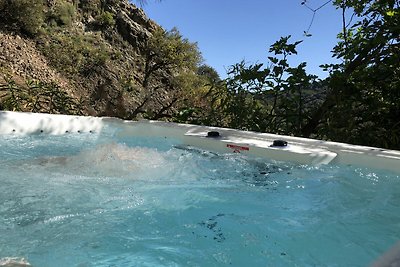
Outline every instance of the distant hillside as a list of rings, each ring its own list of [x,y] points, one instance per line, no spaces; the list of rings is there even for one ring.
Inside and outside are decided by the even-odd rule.
[[[200,53],[195,45],[182,38],[176,30],[167,32],[146,16],[142,10],[126,0],[18,0],[12,1],[0,0],[0,16],[5,19],[0,22],[0,109],[6,109],[26,111],[116,116],[123,118],[156,117],[170,116],[178,103],[177,95],[182,95],[181,77],[194,73],[201,60]]]

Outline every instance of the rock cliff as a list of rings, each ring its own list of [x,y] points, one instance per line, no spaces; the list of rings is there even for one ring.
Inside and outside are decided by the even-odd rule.
[[[123,118],[133,118],[152,110],[161,98],[167,98],[170,90],[160,89],[156,95],[152,94],[156,99],[152,100],[147,92],[151,86],[143,87],[143,81],[147,65],[148,43],[154,32],[161,29],[154,21],[150,20],[142,10],[126,0],[46,0],[33,0],[42,8],[37,10],[27,9],[28,14],[16,14],[12,7],[7,7],[7,1],[0,0],[0,12],[12,18],[0,23],[0,93],[0,109],[9,109],[31,111],[32,104],[28,103],[16,107],[11,105],[8,89],[10,82],[28,94],[34,94],[27,84],[33,80],[48,84],[56,84],[58,89],[66,93],[73,101],[81,103],[79,114],[116,116]],[[37,18],[42,20],[39,28],[27,31],[23,23],[18,27],[18,18],[24,15],[34,17],[33,12],[39,12]],[[34,111],[50,112],[50,100],[44,96],[41,99],[44,104]],[[29,0],[16,0],[22,4],[31,5]],[[171,75],[164,71],[159,80],[166,80],[165,75]],[[171,88],[170,83],[164,88]],[[160,75],[154,72],[153,76]]]

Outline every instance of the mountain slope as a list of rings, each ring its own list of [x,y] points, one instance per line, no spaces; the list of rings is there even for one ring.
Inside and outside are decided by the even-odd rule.
[[[200,55],[195,44],[191,44],[180,36],[177,32],[170,34],[148,18],[143,11],[126,0],[83,0],[79,1],[57,0],[41,1],[15,0],[14,2],[0,0],[0,15],[9,19],[0,22],[0,105],[0,109],[7,109],[27,111],[65,113],[75,113],[89,115],[105,115],[131,119],[156,114],[166,116],[174,110],[178,101],[176,96],[181,87],[179,83],[183,76],[194,72],[183,63],[192,60],[195,67],[200,61]],[[164,43],[164,47],[190,45],[181,54],[189,56],[180,58],[179,65],[174,57],[165,65],[166,49],[157,45]],[[68,107],[58,107],[49,96],[52,90],[74,102]],[[20,95],[13,100],[10,85]],[[34,106],[34,99],[42,104]]]

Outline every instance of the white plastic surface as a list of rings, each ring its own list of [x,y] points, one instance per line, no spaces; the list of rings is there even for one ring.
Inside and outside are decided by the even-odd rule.
[[[32,134],[38,134],[40,133],[57,135],[75,132],[100,132],[104,124],[101,118],[80,116],[56,115],[52,114],[36,113],[8,112],[0,111],[0,134],[17,134],[21,135]]]

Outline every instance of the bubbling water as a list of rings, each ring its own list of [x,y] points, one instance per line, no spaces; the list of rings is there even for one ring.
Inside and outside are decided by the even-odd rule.
[[[0,140],[0,234],[0,267],[51,266],[65,267],[78,266],[211,266],[220,265],[245,266],[312,266],[365,266],[399,238],[399,222],[400,179],[396,176],[343,166],[325,166],[315,167],[248,157],[238,154],[218,154],[186,146],[166,138],[128,137],[124,139],[80,134],[60,137],[38,136]]]
[[[128,147],[127,145],[115,143],[111,143],[107,144],[102,144],[97,146],[93,149],[88,149],[83,151],[76,155],[68,156],[43,157],[37,160],[40,165],[47,167],[59,168],[62,167],[69,170],[72,175],[73,173],[86,176],[101,176],[136,177],[141,173],[145,172],[152,169],[156,169],[167,164],[167,161],[164,155],[155,149],[142,147]]]

